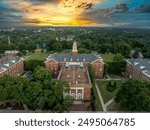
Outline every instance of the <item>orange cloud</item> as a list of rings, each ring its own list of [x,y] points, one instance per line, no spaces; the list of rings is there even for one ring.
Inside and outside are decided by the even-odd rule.
[[[16,2],[9,1],[9,3],[12,7],[21,11],[24,13],[24,18],[30,21],[33,19],[38,21],[37,23],[33,22],[34,23],[24,23],[29,25],[33,24],[41,26],[42,25],[49,25],[72,26],[89,25],[93,25],[97,24],[88,19],[82,18],[82,14],[89,9],[92,8],[93,5],[101,2],[101,0],[58,0],[60,1],[56,4],[49,2],[48,2],[41,4],[34,4],[30,1],[26,0],[22,0],[15,3]],[[80,7],[80,8],[77,7],[81,6]]]

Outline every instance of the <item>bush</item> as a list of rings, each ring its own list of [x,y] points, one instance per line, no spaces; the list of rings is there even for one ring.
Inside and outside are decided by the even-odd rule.
[[[27,60],[29,61],[25,61],[25,70],[30,71],[32,71],[32,73],[37,66],[44,66],[43,61],[39,60]]]
[[[107,90],[111,92],[114,92],[112,91],[116,90],[117,85],[115,81],[113,85],[112,85],[110,80],[107,86]]]
[[[113,74],[119,74],[124,71],[125,71],[125,67],[126,63],[124,62],[109,62],[105,65],[105,69],[106,68],[108,73]],[[105,70],[105,72],[106,72],[106,71]]]

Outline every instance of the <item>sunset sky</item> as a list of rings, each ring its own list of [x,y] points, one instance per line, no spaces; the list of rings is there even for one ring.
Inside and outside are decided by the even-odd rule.
[[[0,26],[22,26],[26,25],[27,26],[90,26],[111,27],[137,27],[150,28],[150,0],[0,0]]]

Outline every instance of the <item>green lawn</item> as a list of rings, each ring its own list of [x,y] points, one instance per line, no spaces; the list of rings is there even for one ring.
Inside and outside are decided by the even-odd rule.
[[[30,57],[26,60],[40,60],[44,61],[47,57],[49,54],[48,52],[42,52],[44,53],[39,52],[35,52],[37,53],[34,53],[28,56]]]
[[[95,98],[95,107],[96,111],[102,111],[102,107],[97,93],[95,85],[93,85],[93,90]]]
[[[118,103],[117,105],[116,102],[114,102],[108,106],[107,109],[109,111],[114,111],[112,112],[116,111],[119,112],[117,111],[122,111]]]
[[[101,55],[104,60],[104,62],[112,62],[114,57],[114,54],[101,54]]]
[[[112,92],[111,92],[107,90],[107,86],[109,82],[109,81],[104,80],[106,81],[103,80],[101,81],[97,81],[97,83],[99,87],[99,89],[102,95],[104,102],[105,104],[107,102],[114,97],[115,97],[116,94],[119,88],[122,84],[122,81],[120,80],[111,80],[111,84],[113,85],[115,81],[117,85],[117,89]]]
[[[119,75],[113,74],[109,74],[109,77],[112,79],[120,79],[120,76],[122,75],[117,74]]]

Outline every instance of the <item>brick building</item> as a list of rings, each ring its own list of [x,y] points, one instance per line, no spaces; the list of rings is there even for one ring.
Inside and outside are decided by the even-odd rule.
[[[148,80],[149,82],[150,78],[150,59],[143,59],[137,58],[139,59],[130,59],[126,60],[126,72],[130,78],[141,80]]]
[[[4,52],[4,56],[17,56],[17,55],[19,52],[20,51],[12,50],[8,50]]]
[[[90,101],[91,97],[91,86],[92,88],[91,82],[89,77],[88,68],[90,65],[93,66],[95,75],[96,75],[96,78],[103,78],[104,70],[104,64],[103,60],[99,55],[93,54],[78,54],[77,45],[74,41],[71,53],[69,54],[56,53],[49,55],[45,62],[45,67],[52,72],[52,73],[58,80],[62,80],[67,81],[70,87],[70,89],[68,92],[64,92],[64,95],[71,95],[75,100],[76,101]]]
[[[68,82],[69,84],[70,90],[65,92],[64,93],[65,96],[70,95],[77,101],[90,101],[91,97],[91,87],[92,87],[90,79],[87,68],[81,63],[82,64],[78,63],[71,64],[67,63],[69,64],[63,65],[58,77],[58,80],[63,80]]]
[[[76,42],[74,42],[73,47],[71,54],[58,53],[50,54],[46,60],[45,63],[45,67],[53,73],[53,75],[57,77],[58,76],[61,69],[64,64],[71,63],[82,63],[84,66],[89,67],[89,65],[93,66],[96,77],[97,78],[103,78],[104,70],[104,64],[103,59],[99,56],[101,55],[91,54],[78,54],[77,46]]]
[[[5,75],[16,76],[22,75],[24,72],[24,62],[23,58],[21,58],[17,56],[5,56],[1,58],[0,61],[0,77],[1,77]]]

